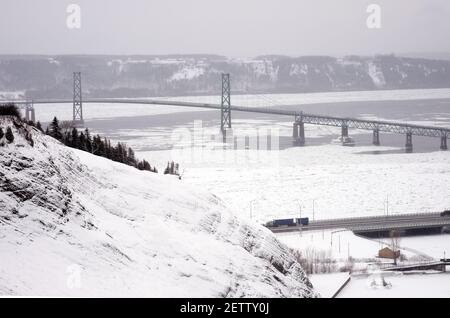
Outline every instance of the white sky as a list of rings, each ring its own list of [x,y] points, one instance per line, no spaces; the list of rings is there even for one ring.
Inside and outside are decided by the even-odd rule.
[[[446,0],[233,0],[56,0],[1,0],[0,5],[2,16],[0,20],[0,54],[162,54],[211,53],[232,56],[253,56],[263,54],[280,54],[296,56],[317,54],[330,55],[417,52],[450,52],[450,1]],[[66,6],[72,2],[81,6],[81,29],[71,30],[66,27]],[[373,2],[381,6],[381,29],[367,29],[367,6]]]

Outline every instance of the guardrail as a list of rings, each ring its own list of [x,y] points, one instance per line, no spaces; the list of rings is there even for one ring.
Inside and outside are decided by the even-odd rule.
[[[418,212],[416,213],[408,213],[400,214],[382,215],[366,216],[358,217],[342,218],[328,219],[322,219],[311,221],[309,222],[312,223],[317,224],[324,223],[332,221],[336,222],[355,221],[365,220],[370,219],[387,219],[394,218],[422,216],[435,216],[440,217],[441,212]],[[448,217],[444,217],[442,218],[446,218]]]

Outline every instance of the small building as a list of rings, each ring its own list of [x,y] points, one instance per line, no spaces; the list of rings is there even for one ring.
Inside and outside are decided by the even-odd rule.
[[[400,250],[394,251],[388,247],[386,247],[384,248],[379,250],[378,255],[379,258],[396,259],[400,257]]]

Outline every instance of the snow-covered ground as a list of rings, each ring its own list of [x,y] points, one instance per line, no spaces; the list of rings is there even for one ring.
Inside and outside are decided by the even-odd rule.
[[[333,297],[336,293],[344,284],[349,278],[349,273],[342,272],[344,273],[317,274],[311,275],[309,277],[316,290],[320,293],[323,298],[329,298]]]
[[[335,230],[315,231],[307,231],[291,233],[281,233],[277,234],[278,239],[293,249],[303,251],[309,249],[313,249],[317,251],[324,251],[339,263],[344,263],[350,257],[359,262],[364,261],[372,262],[377,259],[378,251],[382,248],[391,245],[391,239],[371,239],[356,235],[352,231],[343,229],[333,229]],[[398,242],[402,255],[409,259],[418,261],[428,259],[439,259],[450,256],[450,234],[441,234],[437,235],[428,235],[409,237],[401,237]],[[389,259],[384,262],[391,262]]]
[[[354,235],[352,231],[341,229],[334,229],[336,230],[318,231],[306,231],[295,233],[283,233],[277,234],[277,237],[291,248],[300,250],[313,249],[320,251],[327,251],[331,257],[338,261],[345,261],[350,257],[358,259],[374,259],[377,257],[378,251],[381,247],[385,247],[381,243],[367,239]]]
[[[414,237],[402,237],[399,242],[400,246],[404,248],[405,251],[409,251],[413,253],[416,251],[429,257],[435,259],[450,258],[450,234],[441,234],[439,235],[413,236]],[[383,241],[387,242],[390,240],[385,240]]]
[[[194,131],[194,123],[168,127],[156,126],[144,129],[118,129],[114,136],[125,141],[136,150],[138,158],[145,158],[162,169],[170,159],[180,163],[183,176],[181,183],[188,187],[200,188],[213,193],[242,218],[250,218],[257,223],[263,223],[274,218],[299,215],[301,210],[302,216],[316,219],[370,215],[381,215],[386,213],[386,200],[389,199],[389,214],[432,211],[441,211],[450,207],[449,187],[450,181],[450,152],[439,151],[439,140],[435,138],[429,141],[436,144],[436,151],[432,152],[406,154],[401,152],[403,143],[397,147],[375,146],[344,147],[330,144],[282,149],[276,153],[242,148],[238,150],[224,149],[218,140],[203,140],[199,143],[190,144]],[[326,93],[265,96],[269,104],[275,101],[285,104],[335,102],[337,108],[340,102],[350,101],[434,99],[450,97],[450,89],[436,90],[420,90]],[[379,242],[359,238],[348,232],[333,233],[332,255],[338,259],[345,260],[350,255],[355,258],[373,258],[381,246]],[[128,109],[122,105],[103,111],[103,106],[87,105],[84,112],[93,112],[86,118],[111,118],[125,116],[150,115],[199,110],[169,107],[130,105]],[[442,257],[443,251],[450,255],[448,235],[401,239],[401,244],[410,249],[403,252],[408,256],[418,255],[413,250],[435,257]],[[236,134],[255,134],[255,129],[276,131],[282,138],[290,138],[292,131],[292,123],[275,120],[232,120]],[[331,232],[317,233],[289,237],[281,236],[280,240],[294,248],[318,247],[325,250],[331,247]],[[306,126],[307,138],[320,137],[340,134],[339,129],[316,126]],[[448,114],[437,114],[434,121],[415,121],[418,124],[449,126]],[[240,98],[243,105],[262,106],[254,103],[251,96],[233,96],[233,103]],[[193,101],[217,102],[219,97],[188,97]],[[68,120],[71,115],[71,106],[65,105],[58,109]],[[146,143],[164,149],[175,145],[175,149],[151,151],[144,150]],[[53,117],[56,105],[43,109],[42,116]],[[351,134],[358,144],[358,136],[362,131],[352,130]],[[383,119],[368,113],[364,118]],[[217,133],[217,125],[211,128],[211,134]],[[37,105],[37,115],[41,106]],[[383,154],[373,155],[375,151]]]
[[[338,298],[392,298],[396,297],[407,298],[450,298],[450,273],[419,274],[386,273],[378,274],[374,274],[366,276],[354,277],[351,280],[338,296]],[[386,287],[380,286],[380,274],[384,277],[385,282],[391,285]],[[379,284],[375,286],[372,285],[374,281]]]
[[[232,158],[223,164],[219,161],[202,161],[193,163],[188,160],[182,160],[177,156],[172,157],[185,168],[184,183],[203,186],[237,208],[243,215],[249,215],[252,200],[253,219],[262,223],[277,217],[299,215],[300,204],[303,216],[313,218],[313,199],[314,201],[314,218],[318,219],[372,215],[382,215],[385,211],[385,200],[389,197],[389,214],[425,211],[442,211],[450,206],[450,199],[448,195],[450,179],[450,156],[448,152],[442,152],[403,154],[399,153],[378,155],[360,154],[363,152],[389,150],[393,148],[368,146],[354,148],[337,145],[323,145],[320,146],[289,148],[272,155],[274,161],[266,160],[260,155],[261,160],[256,163],[250,158],[258,158],[257,154],[252,154],[252,149],[228,157]],[[168,151],[145,153],[150,160],[163,163],[170,156]],[[223,150],[210,150],[219,153]],[[220,158],[216,155],[209,158]]]
[[[307,297],[316,295],[301,267],[289,249],[275,238],[270,231],[249,220],[235,215],[222,200],[196,187],[184,185],[176,178],[143,171],[83,152],[64,147],[53,139],[25,126],[15,125],[9,120],[1,119],[0,124],[5,132],[7,126],[12,127],[15,138],[14,142],[0,147],[0,295],[67,296],[233,297]],[[23,138],[28,132],[32,135],[34,147]]]

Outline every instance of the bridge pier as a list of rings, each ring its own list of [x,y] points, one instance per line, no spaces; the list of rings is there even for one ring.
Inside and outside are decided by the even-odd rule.
[[[34,108],[33,103],[32,101],[28,101],[26,102],[25,111],[25,118],[27,122],[30,121],[36,122],[35,121],[35,112]]]
[[[304,124],[305,123],[301,122],[299,124],[299,137],[298,144],[302,146],[305,144],[305,135]]]
[[[304,123],[302,122],[294,122],[293,127],[293,134],[294,144],[296,145],[303,146],[305,143],[305,136]]]
[[[296,122],[294,122],[293,125],[293,139],[296,140],[298,139],[299,131],[298,127],[298,123]]]
[[[447,144],[447,135],[445,134],[444,133],[441,137],[441,142],[440,149],[442,150],[446,150],[448,149]]]
[[[378,129],[374,129],[376,130],[373,130],[373,145],[379,146],[380,144],[379,134],[379,130]]]
[[[341,128],[341,136],[342,138],[347,137],[348,137],[348,126],[345,124],[343,124]]]
[[[406,140],[405,149],[407,153],[409,153],[413,151],[412,137],[412,133],[411,132],[407,132],[406,135]]]

